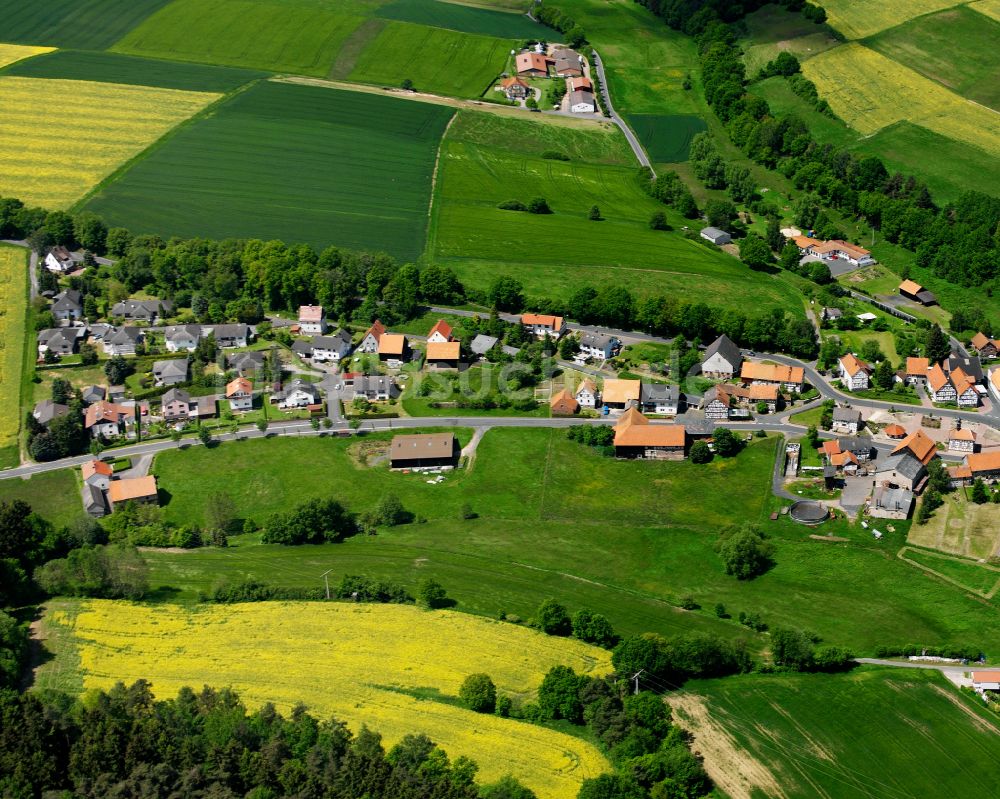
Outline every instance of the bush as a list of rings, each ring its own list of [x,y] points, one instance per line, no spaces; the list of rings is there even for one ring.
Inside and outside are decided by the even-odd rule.
[[[421,605],[429,609],[434,609],[442,607],[448,604],[448,599],[446,591],[442,585],[432,578],[425,578],[420,583],[418,587],[418,596]]]
[[[663,211],[656,211],[651,216],[648,224],[650,229],[655,230],[669,230],[670,228],[666,215]]]
[[[570,157],[566,154],[560,151],[552,150],[547,150],[542,153],[541,158],[548,160],[571,161]]]
[[[772,565],[773,545],[766,541],[766,536],[756,525],[745,524],[737,529],[730,528],[716,546],[725,566],[725,572],[742,580],[751,579],[765,572]]]
[[[402,604],[413,604],[414,599],[403,586],[392,582],[371,580],[360,576],[345,575],[335,592],[336,598],[365,602]]]
[[[552,212],[546,200],[540,197],[536,197],[529,201],[526,209],[529,213],[536,214],[551,214]]]
[[[528,210],[526,205],[522,202],[518,200],[509,200],[500,203],[497,207],[501,210],[518,211],[523,212]]]
[[[148,579],[149,567],[134,546],[116,544],[104,546],[82,547],[71,551],[65,559],[52,560],[37,569],[34,576],[37,583],[47,593],[64,595],[133,600],[141,599],[148,589]]]
[[[713,453],[706,442],[702,441],[697,441],[692,444],[689,453],[690,461],[695,464],[704,464],[710,462],[713,458]]]
[[[490,676],[481,672],[467,676],[460,687],[459,696],[466,707],[475,712],[484,713],[492,713],[496,710],[497,696],[496,688]]]
[[[572,634],[573,630],[572,622],[566,608],[551,598],[542,602],[538,610],[538,625],[541,630],[549,635],[568,636]]]

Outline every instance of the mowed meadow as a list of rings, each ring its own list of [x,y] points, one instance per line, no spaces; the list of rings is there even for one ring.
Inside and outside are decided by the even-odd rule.
[[[488,783],[513,772],[542,799],[574,799],[583,779],[611,770],[608,762],[594,745],[565,733],[511,719],[469,711],[456,702],[462,681],[471,673],[489,673],[501,693],[523,700],[532,700],[547,670],[565,664],[582,674],[601,675],[611,672],[610,652],[570,639],[551,637],[522,627],[449,611],[424,611],[412,606],[329,603],[253,603],[192,609],[168,605],[154,606],[97,600],[54,604],[46,623],[68,640],[58,658],[42,668],[35,685],[67,685],[67,670],[77,675],[79,689],[107,689],[118,681],[149,680],[158,697],[173,697],[184,685],[197,689],[206,684],[233,687],[250,707],[272,703],[285,713],[301,703],[319,717],[336,716],[357,732],[363,724],[380,733],[388,747],[409,733],[425,733],[453,758],[463,755],[479,763],[478,779]]]
[[[313,86],[270,81],[259,83],[221,103],[211,114],[175,134],[90,199],[86,206],[112,223],[167,236],[247,237],[385,251],[401,259],[415,259],[423,249],[436,151],[444,129],[453,112],[442,106]]]
[[[208,92],[192,92],[141,86],[66,80],[46,80],[2,76],[0,80],[0,187],[0,195],[18,197],[27,204],[64,209],[77,201],[126,161],[140,153],[179,123],[199,112],[221,95]],[[70,125],[53,120],[53,109],[58,109],[59,120],[72,120]]]

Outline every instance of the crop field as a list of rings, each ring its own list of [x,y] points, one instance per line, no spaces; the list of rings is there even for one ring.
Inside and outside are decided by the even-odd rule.
[[[42,2],[26,2],[22,0],[0,0],[0,20],[4,21],[0,35],[6,42],[100,50],[109,46],[159,8],[167,4],[171,0],[46,0]]]
[[[820,95],[828,100],[835,113],[849,125],[867,136],[899,121],[907,120],[947,137],[978,147],[994,158],[1000,156],[1000,114],[965,100],[936,83],[884,56],[859,44],[853,43],[827,51],[803,63],[804,74],[817,85]]]
[[[27,204],[64,209],[80,198],[123,163],[138,154],[178,124],[217,99],[218,94],[91,82],[0,77],[0,105],[4,110],[0,123],[0,195],[19,197]],[[53,125],[50,120],[53,107],[75,122],[71,125]]]
[[[944,497],[944,505],[937,510],[926,524],[912,526],[907,540],[915,545],[939,550],[958,555],[980,559],[989,559],[1000,553],[1000,506],[993,504],[978,505],[970,502],[961,490]]]
[[[87,207],[115,224],[169,236],[248,237],[386,251],[402,259],[413,259],[423,250],[433,170],[438,142],[453,111],[446,107],[395,99],[377,95],[266,81],[226,101],[212,115],[177,133],[89,200]]]
[[[19,61],[50,52],[55,48],[47,47],[42,47],[0,43],[0,68],[6,67]]]
[[[132,54],[262,69],[323,77],[327,74],[341,44],[363,20],[362,16],[329,10],[307,0],[272,4],[242,0],[175,0],[115,44],[116,51]]]
[[[228,92],[256,78],[264,77],[266,73],[234,68],[210,66],[123,55],[118,53],[60,50],[44,56],[17,63],[3,72],[7,75],[37,78],[51,78],[151,86],[192,91]]]
[[[684,690],[668,697],[678,722],[695,733],[694,750],[703,753],[707,772],[728,795],[737,799],[753,796],[781,796],[787,799],[889,797],[940,796],[945,785],[948,795],[993,796],[1000,794],[1000,780],[994,765],[1000,753],[1000,729],[995,715],[958,690],[936,671],[865,667],[845,675],[751,675],[688,683]]]
[[[967,5],[968,7],[976,11],[993,19],[1000,21],[1000,0],[978,0]]]
[[[7,467],[16,465],[19,461],[18,438],[21,421],[20,398],[25,345],[27,304],[27,252],[20,248],[0,246],[0,410],[0,466]]]
[[[416,90],[462,97],[479,97],[505,68],[511,50],[517,44],[516,40],[467,34],[403,22],[390,21],[360,52],[348,76],[348,80],[387,86],[399,86],[403,80],[409,79]]]
[[[825,0],[823,6],[828,16],[827,24],[840,32],[849,39],[862,39],[886,29],[900,25],[910,19],[958,5],[957,0],[885,0],[885,2],[872,3],[867,0]]]
[[[405,22],[415,23],[467,33],[508,38],[547,38],[559,35],[545,26],[533,22],[525,15],[432,0],[394,0],[379,7],[375,12],[378,17]]]
[[[1000,110],[1000,54],[995,45],[1000,39],[1000,22],[961,5],[944,11],[917,18],[867,39],[864,44],[875,50],[968,99]]]
[[[409,733],[426,733],[453,758],[464,754],[480,764],[479,779],[487,783],[512,772],[543,799],[574,799],[582,780],[610,770],[608,762],[593,745],[570,735],[519,721],[471,712],[455,703],[462,680],[471,673],[489,672],[501,693],[522,698],[532,698],[548,668],[565,664],[582,673],[602,674],[610,672],[610,652],[575,641],[550,637],[522,627],[448,611],[427,612],[411,606],[304,603],[257,603],[189,609],[166,605],[152,607],[112,601],[82,601],[78,613],[54,610],[54,625],[70,626],[77,645],[84,689],[111,687],[115,682],[148,679],[158,697],[173,697],[182,686],[232,686],[251,707],[271,702],[286,714],[300,701],[320,717],[335,716],[357,732],[362,723],[382,734],[387,748]]]
[[[635,132],[652,161],[658,163],[674,163],[687,161],[691,140],[696,134],[707,129],[705,122],[700,117],[689,115],[628,114],[627,121]]]

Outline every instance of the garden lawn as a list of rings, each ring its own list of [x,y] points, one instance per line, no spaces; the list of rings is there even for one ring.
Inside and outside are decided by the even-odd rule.
[[[0,119],[0,151],[4,156],[4,167],[0,174],[0,195],[17,197],[27,205],[39,205],[49,208],[64,208],[75,202],[122,164],[135,156],[170,130],[218,98],[218,94],[81,81],[0,77],[0,106],[5,110]],[[63,116],[74,120],[74,125],[53,125],[49,123],[52,108],[58,108]]]
[[[410,80],[417,91],[462,97],[477,97],[482,95],[504,69],[510,53],[518,44],[516,40],[469,34],[390,20],[360,52],[348,77],[352,81],[397,87],[405,80]]]
[[[60,50],[44,56],[20,62],[8,68],[4,74],[38,78],[52,78],[150,86],[165,88],[226,93],[254,79],[263,77],[265,73],[241,69],[210,66],[123,55],[118,53]]]
[[[324,77],[328,72],[342,43],[364,19],[350,2],[334,11],[308,0],[267,3],[250,0],[175,0],[124,37],[113,47],[118,52],[177,60],[210,63]]]
[[[170,0],[46,0],[42,2],[26,2],[22,0],[0,0],[0,18],[3,22],[1,37],[4,41],[35,45],[70,47],[99,50],[106,48]]]
[[[551,637],[526,628],[444,610],[426,611],[413,606],[334,603],[252,603],[192,609],[167,605],[153,607],[121,602],[93,600],[80,603],[76,613],[53,606],[51,626],[71,626],[78,659],[69,658],[65,667],[81,671],[84,690],[110,688],[117,681],[148,680],[159,698],[175,697],[182,687],[231,686],[252,709],[271,702],[284,714],[302,703],[320,718],[337,717],[357,733],[363,724],[382,735],[387,749],[412,732],[427,734],[453,759],[463,755],[477,761],[480,781],[493,782],[512,771],[542,799],[575,799],[581,782],[611,769],[607,761],[593,743],[541,726],[468,710],[457,701],[461,683],[471,673],[489,673],[502,694],[532,699],[548,669],[566,664],[579,673],[599,676],[611,671],[610,652],[570,639]],[[61,664],[53,661],[45,670],[56,670]]]
[[[0,467],[7,468],[18,465],[20,458],[18,438],[22,419],[21,394],[24,374],[27,327],[27,292],[28,252],[22,248],[0,246]]]
[[[9,502],[16,500],[22,500],[30,505],[48,521],[59,527],[70,523],[84,514],[79,486],[73,470],[66,469],[38,474],[27,480],[16,478],[0,480],[0,501]]]
[[[86,207],[114,224],[167,236],[247,237],[385,251],[403,260],[415,259],[423,248],[435,156],[439,140],[452,111],[446,107],[366,94],[278,82],[263,82],[226,101],[212,115],[180,131],[92,197]]]
[[[704,754],[706,770],[729,795],[782,796],[792,799],[811,799],[820,793],[829,799],[852,799],[865,796],[894,797],[940,796],[944,785],[951,795],[996,796],[1000,791],[1000,779],[993,765],[1000,754],[1000,731],[996,718],[975,699],[960,692],[937,671],[865,667],[843,675],[805,674],[750,675],[686,683],[684,690],[667,697],[679,723],[695,733],[693,749]]]
[[[538,38],[558,40],[560,33],[533,21],[525,15],[461,5],[451,2],[429,2],[425,0],[392,0],[376,9],[375,15],[381,18],[414,23],[466,33],[498,37],[523,39]]]

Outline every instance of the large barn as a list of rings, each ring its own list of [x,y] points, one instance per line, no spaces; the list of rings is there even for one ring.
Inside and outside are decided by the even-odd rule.
[[[416,434],[395,436],[391,442],[390,455],[391,469],[403,469],[456,466],[458,454],[457,442],[453,433],[439,433],[435,434]]]

